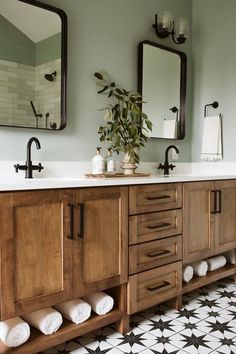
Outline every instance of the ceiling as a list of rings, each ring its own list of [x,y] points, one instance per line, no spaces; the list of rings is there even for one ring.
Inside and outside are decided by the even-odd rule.
[[[0,0],[0,14],[4,17],[29,38],[36,43],[60,32],[61,32],[61,20],[59,16],[55,13],[49,11],[26,3],[21,2],[17,0]]]

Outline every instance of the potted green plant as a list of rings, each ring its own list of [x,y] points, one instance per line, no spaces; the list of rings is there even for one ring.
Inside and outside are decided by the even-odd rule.
[[[143,102],[142,97],[139,93],[131,91],[118,87],[114,81],[110,80],[109,76],[108,76],[102,72],[95,72],[94,75],[97,80],[97,84],[101,87],[98,92],[98,94],[103,93],[107,95],[108,101],[106,107],[102,108],[105,112],[105,121],[104,125],[99,126],[98,131],[100,135],[100,142],[109,142],[111,150],[117,153],[124,152],[124,158],[122,167],[125,174],[133,174],[140,160],[139,151],[149,139],[148,133],[152,130],[152,123],[148,118],[146,114],[142,111],[141,106]]]

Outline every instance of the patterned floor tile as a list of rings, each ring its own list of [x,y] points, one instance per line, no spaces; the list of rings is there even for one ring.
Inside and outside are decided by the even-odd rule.
[[[219,348],[220,344],[219,340],[217,338],[198,330],[199,329],[187,329],[181,332],[180,332],[175,335],[170,337],[170,343],[174,346],[176,346],[186,352],[190,354],[207,354],[218,348]]]
[[[184,329],[184,324],[169,317],[163,315],[155,320],[152,319],[144,321],[138,326],[140,329],[153,335],[156,337],[160,337],[164,336],[165,337],[169,337],[174,334]]]
[[[124,353],[139,353],[142,351],[146,348],[153,346],[156,342],[156,338],[154,336],[149,333],[145,332],[138,327],[136,328],[130,332],[122,336],[122,335],[116,332],[112,334],[107,338],[107,342],[115,347]]]
[[[231,339],[235,337],[236,337],[236,321],[229,321],[219,317],[209,317],[205,320],[201,321],[196,324],[197,328],[205,333],[207,333],[219,339]]]

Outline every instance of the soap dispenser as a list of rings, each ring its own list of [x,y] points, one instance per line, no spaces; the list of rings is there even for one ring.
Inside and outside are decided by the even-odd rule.
[[[104,161],[103,157],[102,157],[100,152],[101,148],[99,147],[97,147],[96,151],[96,155],[93,157],[92,162],[92,173],[95,174],[103,174],[104,172]]]
[[[106,159],[106,171],[109,173],[114,173],[115,171],[115,163],[112,156],[112,151],[109,147],[108,150],[108,151]]]

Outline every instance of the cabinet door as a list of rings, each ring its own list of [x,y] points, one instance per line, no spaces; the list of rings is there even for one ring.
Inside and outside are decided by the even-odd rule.
[[[66,194],[65,192],[48,190],[49,191],[37,191],[4,193],[0,194],[0,205],[1,221],[0,225],[1,245],[1,319],[9,318],[27,312],[29,312],[67,300],[72,296],[71,278],[72,270],[72,240],[68,239],[69,231],[69,212],[68,204],[71,199],[70,193]]]
[[[215,189],[217,194],[216,199],[217,207],[216,205],[217,214],[215,214],[215,248],[217,253],[225,252],[236,247],[236,180],[227,180],[223,181],[215,181]]]
[[[100,188],[81,189],[75,192],[75,205],[77,212],[75,210],[75,231],[75,237],[77,244],[74,248],[74,265],[73,269],[74,273],[73,279],[74,287],[74,296],[80,296],[82,292],[85,294],[112,287],[127,282],[128,272],[128,200],[127,202],[128,191],[126,187],[104,187]],[[79,260],[82,259],[82,265]],[[80,283],[82,278],[83,284]]]
[[[206,258],[212,255],[214,251],[214,215],[212,210],[213,206],[212,204],[213,198],[214,182],[194,182],[190,183],[184,183],[184,196],[183,229],[183,260],[185,264],[188,263]]]

